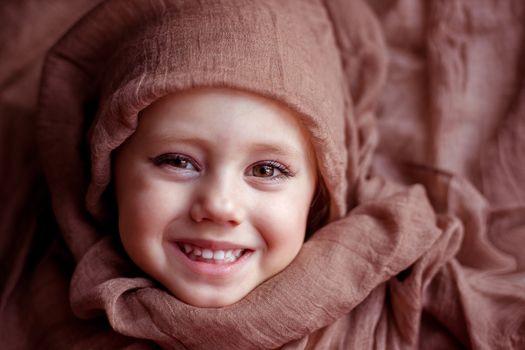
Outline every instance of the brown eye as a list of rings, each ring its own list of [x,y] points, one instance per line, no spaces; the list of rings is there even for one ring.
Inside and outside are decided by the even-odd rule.
[[[183,158],[179,156],[172,159],[168,162],[168,164],[174,167],[183,168],[188,168],[192,166],[188,159]]]
[[[290,171],[288,167],[281,163],[273,160],[269,160],[267,161],[262,161],[254,164],[249,167],[246,174],[261,181],[278,181],[283,180],[286,178],[293,177],[295,174]]]
[[[273,166],[269,165],[262,164],[260,165],[255,165],[253,168],[252,172],[253,176],[260,177],[269,177],[274,176],[275,169]]]
[[[176,168],[187,170],[198,170],[197,166],[194,163],[191,158],[178,154],[164,154],[154,159],[154,163],[159,166],[164,165]]]

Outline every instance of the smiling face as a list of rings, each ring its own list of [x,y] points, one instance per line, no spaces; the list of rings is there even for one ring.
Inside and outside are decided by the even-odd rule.
[[[143,270],[161,283],[179,299],[191,305],[203,307],[221,307],[237,302],[262,282],[280,272],[295,258],[303,243],[309,210],[316,185],[315,161],[306,133],[294,115],[290,111],[267,99],[250,94],[226,89],[202,89],[182,94],[168,96],[156,102],[142,112],[137,130],[118,151],[115,161],[115,183],[119,217],[120,236],[125,249],[133,261]]]

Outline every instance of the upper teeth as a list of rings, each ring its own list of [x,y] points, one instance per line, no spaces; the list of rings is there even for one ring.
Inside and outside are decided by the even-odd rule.
[[[185,253],[190,256],[199,257],[206,259],[212,259],[216,261],[234,261],[242,255],[243,249],[219,250],[214,250],[205,248],[201,248],[187,244],[183,244],[183,248]]]

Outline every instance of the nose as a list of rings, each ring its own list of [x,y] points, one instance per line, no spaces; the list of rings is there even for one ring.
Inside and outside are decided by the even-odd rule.
[[[213,222],[221,225],[236,226],[242,222],[245,214],[244,209],[241,204],[240,194],[232,183],[223,178],[204,180],[199,192],[190,209],[190,216],[196,222]]]

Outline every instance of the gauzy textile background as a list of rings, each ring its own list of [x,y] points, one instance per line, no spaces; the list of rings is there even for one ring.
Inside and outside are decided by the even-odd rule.
[[[394,279],[387,290],[377,289],[352,311],[353,317],[343,319],[309,337],[287,345],[291,348],[346,346],[350,348],[403,348],[436,344],[450,348],[524,348],[525,254],[525,5],[521,0],[481,1],[367,1],[380,24],[387,46],[384,53],[388,61],[388,74],[377,105],[377,125],[381,139],[372,172],[403,183],[423,183],[437,213],[448,214],[458,226],[461,242],[450,240],[456,247],[454,257],[438,258],[451,261],[438,272],[418,271],[417,263],[403,282]],[[16,331],[17,325],[30,322],[34,315],[17,315],[17,319],[6,319],[7,312],[24,282],[24,275],[39,273],[39,259],[54,248],[49,246],[54,232],[35,232],[34,227],[46,223],[50,210],[45,204],[49,200],[35,152],[34,121],[40,72],[46,50],[81,16],[96,5],[97,1],[49,1],[45,4],[32,0],[4,1],[0,8],[0,178],[1,188],[0,237],[1,339]],[[130,339],[115,336],[102,321],[98,320],[83,334],[69,332],[67,327],[47,338],[42,335],[19,343],[22,348],[54,347],[50,344],[72,344],[97,330],[109,348],[133,344]],[[372,336],[365,330],[351,335],[354,339],[332,340],[345,329],[356,329],[354,322],[363,320],[363,314],[378,318]],[[396,284],[417,283],[416,273],[435,275],[429,283],[431,292],[424,295],[397,295],[414,289],[404,289]],[[391,312],[373,308],[388,292],[397,303],[383,306]],[[495,309],[483,315],[497,315],[498,319],[480,320],[474,318],[479,307]],[[46,302],[47,296],[34,289],[34,303]],[[421,306],[413,301],[424,303],[426,312],[414,318]],[[361,84],[365,84],[372,77],[362,76]],[[491,327],[495,325],[502,334],[494,334]],[[381,327],[399,327],[395,332]],[[457,296],[443,301],[443,295]],[[396,320],[379,320],[383,317],[394,317]],[[70,273],[68,265],[64,264],[65,273]]]

